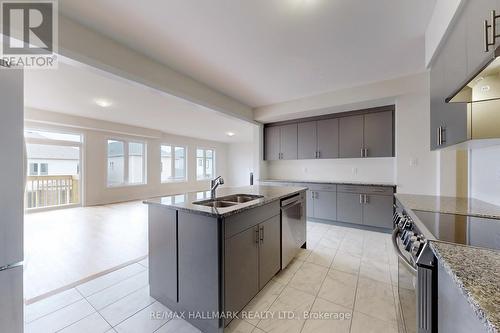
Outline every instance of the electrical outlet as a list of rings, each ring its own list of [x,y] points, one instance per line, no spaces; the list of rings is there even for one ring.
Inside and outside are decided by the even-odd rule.
[[[417,167],[418,165],[418,158],[410,158],[410,167]]]
[[[358,173],[358,168],[357,167],[353,167],[352,169],[352,173],[353,175],[357,175]]]

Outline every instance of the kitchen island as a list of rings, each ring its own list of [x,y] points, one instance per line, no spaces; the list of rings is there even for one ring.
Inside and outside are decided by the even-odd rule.
[[[305,198],[306,187],[283,187],[251,186],[236,188],[219,188],[215,201],[210,198],[210,191],[181,194],[147,200],[149,216],[149,275],[151,296],[204,332],[222,332],[234,317],[282,268],[282,241],[281,204],[293,197]],[[305,244],[305,204],[298,209],[303,218],[297,221],[303,226],[303,238],[297,246],[296,251]]]

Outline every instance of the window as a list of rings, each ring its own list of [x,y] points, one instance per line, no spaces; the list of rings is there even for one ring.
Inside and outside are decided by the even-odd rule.
[[[128,167],[129,175],[128,179],[130,184],[139,184],[144,183],[144,168],[145,164],[144,153],[144,143],[129,142],[129,163]]]
[[[81,150],[83,138],[81,134],[75,133],[69,133],[51,132],[46,130],[30,129],[25,129],[26,150],[28,166],[25,191],[25,206],[28,210],[42,208],[48,208],[55,209],[62,206],[79,204],[82,185],[80,170],[81,154]]]
[[[164,184],[166,182],[179,181],[186,181],[186,148],[177,146],[165,145],[161,145],[161,180]]]
[[[112,140],[108,140],[108,186],[113,186],[120,185],[124,184],[125,180],[125,174],[124,147],[124,142]]]
[[[197,180],[211,179],[214,177],[215,171],[214,161],[215,155],[215,151],[211,149],[202,149],[198,148],[196,153],[197,161]]]
[[[145,172],[146,168],[145,149],[146,145],[144,143],[136,142],[128,142],[116,140],[108,140],[107,144],[108,148],[108,164],[107,162],[108,175],[107,182],[109,187],[131,184],[145,184]]]
[[[38,163],[29,163],[29,176],[37,176],[38,174]]]
[[[41,163],[40,166],[40,174],[41,176],[45,176],[48,175],[48,163]]]

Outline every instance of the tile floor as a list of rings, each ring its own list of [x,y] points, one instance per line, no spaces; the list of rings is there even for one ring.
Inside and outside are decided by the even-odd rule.
[[[397,258],[390,245],[390,235],[386,234],[318,223],[308,222],[308,249],[302,251],[286,269],[278,274],[245,308],[245,313],[252,314],[232,322],[226,331],[233,333],[320,332],[397,332],[396,305]],[[135,332],[139,333],[200,332],[182,319],[161,318],[153,320],[149,317],[153,311],[170,311],[148,295],[147,260],[131,265],[26,307],[25,318],[27,333],[64,332]],[[294,313],[295,319],[277,319],[279,313]],[[255,315],[267,313],[275,316],[260,317]]]

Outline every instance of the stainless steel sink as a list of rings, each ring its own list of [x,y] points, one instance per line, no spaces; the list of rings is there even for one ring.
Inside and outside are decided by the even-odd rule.
[[[192,203],[196,205],[201,205],[209,207],[217,208],[221,208],[230,207],[238,204],[234,202],[223,201],[219,199],[213,199],[215,200],[210,200],[195,202]]]
[[[255,200],[261,198],[263,198],[264,197],[260,195],[244,194],[234,194],[236,195],[232,195],[220,198],[218,199],[225,201],[239,203],[244,203]]]
[[[222,208],[234,206],[238,204],[244,203],[258,199],[264,197],[260,195],[246,194],[234,194],[236,195],[231,195],[223,197],[216,198],[211,200],[207,200],[195,202],[193,204],[216,208]]]

